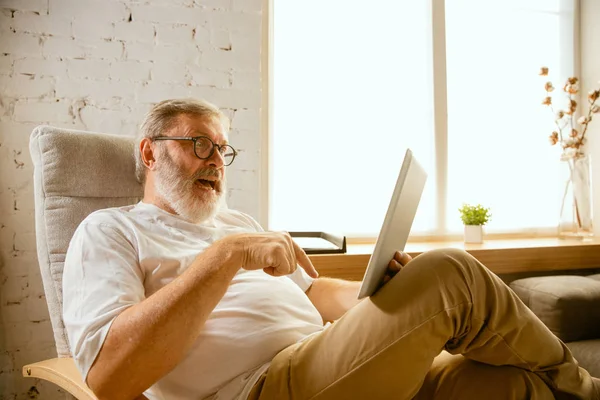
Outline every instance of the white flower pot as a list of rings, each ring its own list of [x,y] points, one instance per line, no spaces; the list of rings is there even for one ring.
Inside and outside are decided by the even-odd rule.
[[[464,243],[483,243],[483,225],[464,225]]]

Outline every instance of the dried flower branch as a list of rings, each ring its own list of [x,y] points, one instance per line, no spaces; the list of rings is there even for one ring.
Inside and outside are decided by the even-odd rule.
[[[579,79],[576,77],[569,77],[566,81],[563,87],[563,91],[566,95],[567,104],[565,109],[554,110],[554,103],[551,93],[555,88],[550,80],[543,85],[546,92],[542,105],[549,106],[555,118],[554,120],[557,130],[553,131],[549,138],[551,145],[561,144],[563,155],[577,158],[583,156],[583,147],[586,142],[585,136],[590,123],[593,118],[593,114],[600,114],[600,105],[596,104],[600,97],[600,89],[589,92],[587,97],[588,101],[589,109],[586,115],[581,116],[575,120],[578,109],[578,104],[575,97],[579,92]],[[541,66],[539,76],[548,76],[549,68]],[[576,125],[576,123],[580,125],[580,130]]]

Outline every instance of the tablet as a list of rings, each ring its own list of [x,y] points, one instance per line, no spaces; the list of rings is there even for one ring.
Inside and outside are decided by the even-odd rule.
[[[404,250],[418,207],[427,178],[427,173],[415,158],[411,150],[407,149],[382,227],[378,236],[374,250],[367,267],[360,289],[358,299],[373,295],[379,287],[386,273],[387,267],[395,252]]]

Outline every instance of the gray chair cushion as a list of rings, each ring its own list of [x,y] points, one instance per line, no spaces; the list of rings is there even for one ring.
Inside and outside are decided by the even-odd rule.
[[[579,362],[580,366],[587,370],[594,377],[600,378],[600,339],[595,339],[593,340],[588,340],[572,342],[567,343],[575,358]]]
[[[121,136],[62,129],[46,126],[39,126],[33,131],[30,140],[30,151],[34,166],[34,187],[37,252],[58,353],[60,357],[70,355],[69,346],[62,318],[62,276],[65,254],[74,231],[81,221],[90,213],[98,209],[135,203],[141,199],[143,194],[142,187],[135,177],[134,138]]]
[[[521,279],[511,282],[510,286],[515,292],[555,335],[565,342],[600,338],[600,281],[580,276],[546,276]]]

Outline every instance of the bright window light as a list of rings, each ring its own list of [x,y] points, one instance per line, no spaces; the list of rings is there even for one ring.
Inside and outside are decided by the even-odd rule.
[[[500,1],[458,0],[422,1],[375,0],[369,3],[337,0],[292,2],[274,0],[273,52],[270,167],[268,229],[337,232],[350,236],[369,237],[378,234],[406,148],[411,148],[430,175],[413,228],[412,234],[455,234],[463,228],[457,211],[462,203],[479,203],[492,208],[493,218],[487,231],[512,233],[556,227],[562,183],[558,178],[558,150],[550,146],[547,139],[553,129],[551,112],[542,107],[544,78],[537,76],[540,66],[549,66],[556,87],[574,71],[574,0],[504,0]],[[437,136],[445,138],[436,143],[433,76],[440,76],[446,68],[447,97],[442,97],[448,112],[436,114],[446,122],[448,129],[438,127]],[[432,4],[438,14],[445,11],[446,29],[432,29]],[[437,43],[446,43],[445,52],[433,54],[433,34]],[[436,159],[436,153],[448,156]]]
[[[448,174],[447,228],[456,231],[463,228],[457,210],[463,202],[480,203],[491,208],[493,216],[487,231],[516,231],[530,229],[555,227],[558,219],[563,182],[559,180],[559,148],[551,147],[547,138],[553,130],[552,113],[540,104],[545,96],[544,85],[546,78],[537,75],[542,66],[550,67],[551,77],[556,86],[573,73],[573,1],[522,0],[482,1],[478,0],[447,0],[446,6],[447,79],[448,89]]]
[[[310,0],[299,2],[276,2],[274,9],[274,82],[272,143],[270,229],[338,231],[348,235],[377,235],[406,149],[410,147],[431,174],[414,227],[419,230],[433,229],[435,209],[434,145],[432,107],[431,19],[427,2],[400,2],[393,0],[382,0],[369,3],[343,0],[320,1]]]

